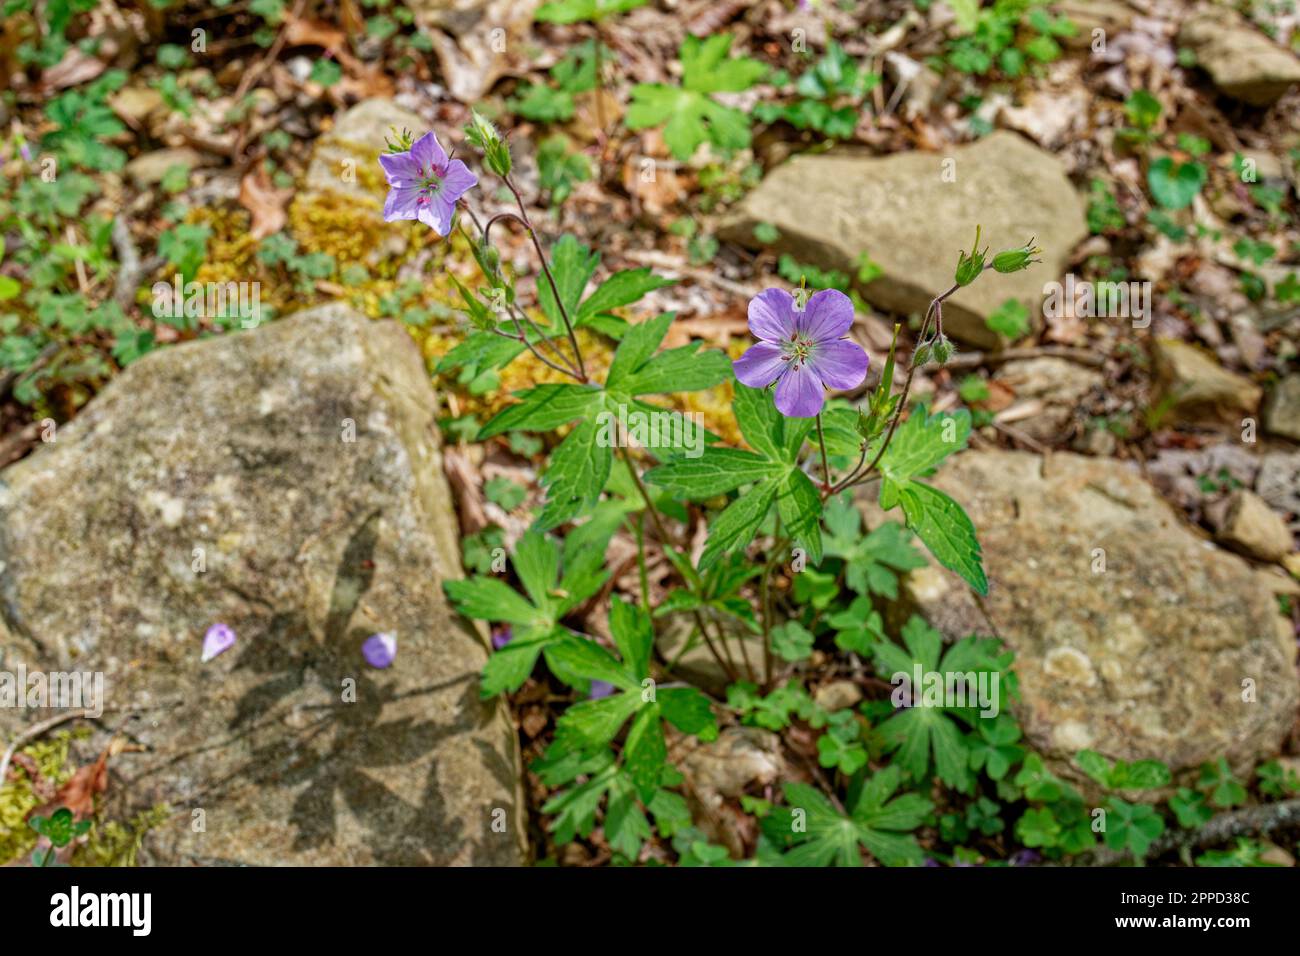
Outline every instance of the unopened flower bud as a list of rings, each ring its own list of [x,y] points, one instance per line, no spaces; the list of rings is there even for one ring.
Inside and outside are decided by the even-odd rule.
[[[993,260],[993,268],[1000,273],[1011,273],[1023,270],[1033,263],[1042,261],[1033,257],[1041,253],[1041,248],[1033,245],[1033,238],[1022,247],[998,253]]]
[[[963,252],[959,253],[959,260],[955,275],[956,284],[960,286],[970,285],[984,270],[987,251],[987,246],[982,252],[978,247],[980,236],[980,227],[977,226],[975,239],[970,254]]]

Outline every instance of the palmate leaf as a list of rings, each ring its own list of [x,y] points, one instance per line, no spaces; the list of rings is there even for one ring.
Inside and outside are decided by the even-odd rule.
[[[898,789],[901,777],[897,768],[891,766],[875,774],[864,785],[848,816],[839,813],[821,792],[807,784],[787,783],[782,786],[789,807],[775,808],[762,822],[763,833],[779,846],[790,847],[782,858],[786,864],[796,866],[860,866],[862,848],[888,866],[921,864],[924,855],[910,832],[920,826],[933,805],[917,793],[906,793],[890,799]],[[803,832],[799,828],[800,818],[796,810],[803,812]]]
[[[646,693],[653,630],[650,618],[641,607],[625,603],[615,596],[611,600],[610,631],[622,660],[591,640],[574,640],[554,645],[548,649],[548,661],[562,662],[567,669],[588,679],[606,681],[622,691],[602,699],[590,700],[569,707],[556,721],[556,744],[560,753],[566,750],[584,752],[608,746],[631,717],[632,724],[623,746],[623,764],[642,799],[648,801],[658,786],[668,757],[662,723],[663,719],[673,724],[678,730],[708,740],[716,736],[717,724],[707,698],[695,688],[667,688],[657,693]]]
[[[999,674],[998,692],[1012,693],[1012,685],[1001,681],[1002,670],[1009,664],[1009,658],[992,656],[994,649],[988,641],[969,636],[953,645],[941,656],[943,646],[942,635],[915,614],[903,627],[903,647],[883,641],[872,646],[877,672],[896,685],[895,695],[905,686],[911,691],[910,706],[897,711],[877,729],[888,749],[895,751],[894,762],[915,781],[925,780],[932,760],[939,779],[959,792],[969,793],[974,782],[970,770],[969,744],[953,717],[975,724],[978,712],[971,697],[977,688],[967,686],[967,707],[923,701],[923,688],[912,686],[917,667],[924,674],[962,674],[986,672]]]
[[[559,624],[567,613],[597,592],[609,576],[602,564],[609,539],[621,521],[621,513],[613,508],[598,509],[591,519],[572,531],[563,548],[534,528],[522,537],[514,553],[515,570],[528,595],[521,594],[498,577],[482,575],[444,582],[444,592],[459,612],[471,618],[512,625],[512,640],[490,656],[483,672],[479,694],[485,698],[520,687],[531,673],[539,655],[545,652],[550,660],[557,646],[569,640],[591,645],[591,641],[573,636]],[[562,655],[556,664],[563,671],[566,658]]]
[[[845,584],[860,595],[879,594],[892,600],[898,597],[898,578],[905,572],[925,566],[927,560],[911,545],[911,535],[897,522],[886,522],[866,535],[862,534],[862,518],[847,492],[829,498],[826,503],[824,520],[827,533],[824,540],[825,554],[844,561]]]
[[[684,39],[680,52],[683,65],[682,87],[672,87],[660,84],[639,84],[634,87],[625,122],[630,129],[664,125],[664,140],[678,161],[688,161],[700,145],[707,141],[724,151],[741,150],[750,144],[750,119],[743,111],[716,102],[710,95],[719,92],[734,92],[747,89],[768,72],[763,64],[748,58],[728,58],[732,37],[719,33],[704,39],[690,35]]]

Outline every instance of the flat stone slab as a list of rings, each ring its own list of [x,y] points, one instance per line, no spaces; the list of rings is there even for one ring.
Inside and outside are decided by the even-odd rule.
[[[1029,741],[1059,773],[1086,787],[1092,786],[1071,760],[1080,749],[1094,749],[1113,759],[1158,759],[1167,763],[1183,783],[1204,763],[1225,755],[1239,774],[1277,753],[1293,722],[1300,694],[1295,671],[1295,644],[1271,594],[1246,561],[1195,535],[1136,471],[1114,460],[1059,453],[1045,459],[1024,452],[970,451],[953,456],[932,481],[956,499],[973,518],[982,545],[991,590],[984,603],[1000,637],[1015,651],[1022,698],[1014,707]],[[936,566],[909,573],[903,584],[899,614],[921,613],[950,638],[994,631],[963,583],[951,573]]]
[[[808,264],[857,275],[859,255],[865,253],[884,270],[881,276],[860,288],[864,297],[877,307],[899,313],[924,312],[931,299],[951,287],[960,250],[969,250],[978,224],[983,227],[981,246],[988,244],[991,255],[1033,239],[1043,248],[1042,263],[1016,274],[987,274],[946,301],[943,313],[945,330],[953,337],[980,347],[997,347],[1000,339],[985,326],[985,319],[1010,298],[1024,303],[1033,318],[1041,315],[1044,283],[1060,280],[1072,248],[1088,234],[1082,205],[1060,162],[1016,133],[1000,130],[974,144],[942,153],[911,152],[880,158],[843,152],[799,156],[772,171],[720,228],[722,237],[751,246],[763,246],[753,232],[761,223],[776,227],[779,237],[772,247]]]
[[[484,636],[452,611],[442,593],[442,581],[460,576],[458,532],[441,464],[434,392],[413,342],[397,322],[374,322],[342,306],[328,305],[250,330],[155,351],[129,366],[52,442],[0,474],[0,649],[5,669],[102,671],[107,699],[94,746],[115,732],[137,746],[110,761],[110,819],[166,802],[175,813],[147,837],[140,861],[154,864],[353,865],[518,864],[524,856],[515,735],[501,703],[479,699],[478,673],[489,653]],[[379,631],[397,636],[397,658],[389,669],[373,669],[361,655],[362,642]],[[205,630],[219,621],[237,632],[234,647],[205,664],[199,659]],[[7,735],[41,716],[5,708],[0,721]]]

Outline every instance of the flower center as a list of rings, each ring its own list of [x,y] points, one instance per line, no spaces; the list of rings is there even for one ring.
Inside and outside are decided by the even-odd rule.
[[[426,204],[437,194],[443,183],[442,179],[437,170],[432,168],[428,169],[421,167],[419,171],[419,179],[418,184],[420,195],[417,201],[421,204]]]
[[[782,344],[783,360],[790,364],[791,368],[797,369],[807,363],[815,348],[815,343],[803,333],[793,332],[788,340]]]

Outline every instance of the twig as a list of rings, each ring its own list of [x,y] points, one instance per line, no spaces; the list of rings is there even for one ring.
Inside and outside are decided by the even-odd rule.
[[[31,726],[25,731],[19,734],[6,750],[0,761],[0,786],[3,786],[9,766],[13,756],[21,746],[37,738],[50,729],[66,721],[79,718],[98,719],[88,710],[81,709],[69,711],[55,716]]]
[[[1153,859],[1175,850],[1181,852],[1221,844],[1235,837],[1251,834],[1267,835],[1276,830],[1300,829],[1300,797],[1236,810],[1217,815],[1201,827],[1194,830],[1178,830],[1166,833],[1151,843],[1146,859]],[[1099,848],[1090,852],[1063,862],[1067,865],[1084,866],[1114,866],[1130,857],[1127,851]]]
[[[1060,358],[1090,367],[1102,367],[1106,360],[1104,355],[1087,349],[1058,346],[1031,346],[991,352],[975,351],[961,352],[951,357],[945,365],[946,368],[971,368],[986,365],[994,365],[1016,360],[1040,357],[1049,357]]]

